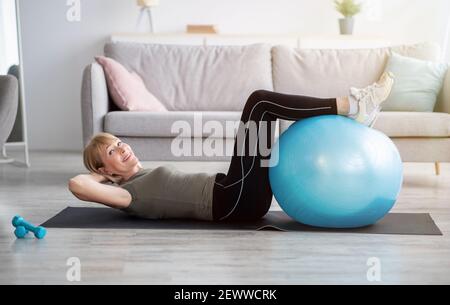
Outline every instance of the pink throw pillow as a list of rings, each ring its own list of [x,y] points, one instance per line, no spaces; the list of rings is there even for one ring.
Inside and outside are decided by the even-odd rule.
[[[141,111],[164,112],[168,111],[160,101],[151,93],[147,89],[141,77],[135,72],[130,73],[123,65],[113,59],[102,56],[96,56],[95,59],[104,69],[106,78],[110,93],[114,102],[121,110],[130,111]]]

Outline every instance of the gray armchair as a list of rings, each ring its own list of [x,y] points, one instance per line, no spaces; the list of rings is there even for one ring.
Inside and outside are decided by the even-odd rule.
[[[18,94],[18,80],[13,76],[0,76],[0,146],[3,150],[4,145],[10,134],[14,125],[16,118],[18,107],[18,103],[19,99]],[[2,163],[2,159],[0,157],[0,163]]]

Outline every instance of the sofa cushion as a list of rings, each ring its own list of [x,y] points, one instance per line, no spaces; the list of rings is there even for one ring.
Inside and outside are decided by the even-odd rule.
[[[105,45],[105,55],[118,61],[128,69],[136,72],[143,77],[146,86],[170,111],[241,111],[249,95],[254,91],[260,89],[273,90],[272,78],[271,49],[270,44],[257,44],[245,46],[186,46],[153,44],[127,43],[109,43]]]
[[[443,87],[437,100],[436,106],[434,111],[439,112],[443,112],[450,113],[450,62],[449,64],[449,68],[444,79]]]
[[[414,112],[382,112],[374,126],[374,128],[381,131],[390,137],[450,137],[450,114],[444,113]]]
[[[393,89],[388,99],[382,105],[384,111],[406,111],[429,112],[433,112],[437,99],[438,94],[441,90],[446,72],[448,68],[448,64],[430,62],[408,57],[402,56],[394,52],[390,57],[386,69],[394,74],[395,78]]]
[[[237,129],[241,114],[240,112],[190,112],[186,111],[160,112],[156,113],[152,112],[129,112],[116,111],[108,113],[105,117],[104,126],[105,131],[117,136],[140,137],[174,137],[179,136],[181,131],[188,132],[188,134],[183,134],[182,137],[191,137],[234,138]],[[172,134],[172,127],[179,127],[174,129]],[[173,124],[178,121],[176,125]]]
[[[272,49],[273,63],[273,79],[275,91],[283,93],[305,95],[328,98],[329,97],[347,96],[349,91],[350,87],[364,87],[378,80],[385,68],[389,55],[393,52],[406,56],[424,60],[435,61],[439,59],[439,46],[432,44],[419,44],[415,45],[385,48],[363,49],[295,49],[283,46],[277,46]]]
[[[381,112],[374,126],[374,128],[393,138],[406,138],[427,137],[431,138],[450,137],[450,114],[444,113],[414,112]],[[294,122],[284,120],[280,122],[280,131],[283,132]]]
[[[146,88],[141,77],[134,72],[129,72],[119,63],[113,59],[101,56],[96,56],[95,59],[104,69],[110,95],[115,103],[121,110],[128,111],[168,111]]]

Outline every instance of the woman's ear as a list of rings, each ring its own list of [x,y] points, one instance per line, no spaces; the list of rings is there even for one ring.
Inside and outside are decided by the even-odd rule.
[[[123,178],[119,176],[115,176],[107,172],[105,168],[103,167],[102,167],[97,170],[102,174],[100,175],[102,175],[110,181],[114,183],[119,183],[122,179]]]
[[[106,171],[105,167],[100,167],[99,169],[98,167],[98,172],[99,170],[100,174],[104,175],[108,175],[110,174]]]

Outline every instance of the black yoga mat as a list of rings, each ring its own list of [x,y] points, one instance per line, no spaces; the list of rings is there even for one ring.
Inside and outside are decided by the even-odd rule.
[[[189,220],[150,220],[133,217],[126,214],[120,211],[108,208],[78,208],[70,207],[65,209],[42,225],[48,228],[68,228],[91,229],[180,229],[193,230],[197,229],[204,230],[268,230],[322,232],[348,233],[383,234],[414,235],[443,235],[429,214],[419,214],[391,213],[374,225],[366,227],[354,229],[330,229],[318,228],[304,225],[297,222],[281,211],[271,211],[261,220],[249,222],[216,222]]]

